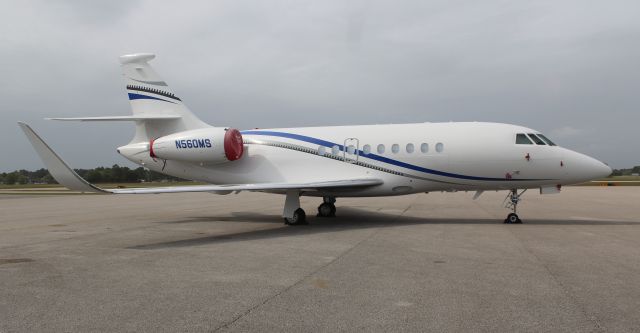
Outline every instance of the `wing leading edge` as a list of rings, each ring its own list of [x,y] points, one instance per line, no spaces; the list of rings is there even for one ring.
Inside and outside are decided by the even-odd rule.
[[[20,126],[43,162],[53,177],[62,185],[72,190],[83,192],[88,192],[108,194],[143,194],[166,193],[195,192],[218,192],[227,193],[233,191],[255,191],[288,190],[294,189],[303,190],[330,189],[342,189],[374,186],[383,184],[383,180],[372,178],[348,179],[301,183],[268,183],[223,185],[203,185],[149,188],[114,189],[103,189],[88,182],[81,177],[62,160],[30,126],[22,122],[18,122]]]

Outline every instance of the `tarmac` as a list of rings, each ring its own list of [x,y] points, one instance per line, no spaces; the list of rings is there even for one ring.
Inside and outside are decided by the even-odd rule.
[[[205,193],[153,195],[0,195],[0,332],[125,332],[307,331],[564,332],[640,332],[640,187],[565,187],[561,194],[540,196],[536,191],[528,191],[518,209],[524,225],[503,225],[507,210],[501,206],[506,192],[488,192],[472,201],[473,192],[434,193],[384,198],[337,199],[338,218],[315,218],[319,198],[302,198],[310,226],[285,226],[280,215],[285,198],[261,192],[222,196]]]

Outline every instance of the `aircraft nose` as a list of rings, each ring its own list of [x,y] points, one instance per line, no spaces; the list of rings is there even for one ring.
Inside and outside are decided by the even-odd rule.
[[[570,150],[566,156],[572,161],[572,166],[570,169],[571,178],[576,181],[588,181],[607,177],[612,173],[612,169],[604,163],[594,158]]]
[[[595,159],[592,160],[596,163],[594,163],[594,174],[597,175],[595,178],[603,178],[607,177],[611,175],[613,171],[611,167],[610,167],[606,164]]]
[[[607,177],[612,173],[612,169],[604,163],[596,159],[591,157],[585,156],[586,157],[583,161],[584,166],[583,167],[586,178],[590,179],[590,180],[603,178]]]

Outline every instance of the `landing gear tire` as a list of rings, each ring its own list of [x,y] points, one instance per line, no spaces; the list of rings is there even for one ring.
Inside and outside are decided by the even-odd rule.
[[[286,226],[287,225],[300,225],[307,224],[306,218],[306,214],[302,208],[299,208],[294,211],[293,216],[292,218],[284,218]]]
[[[522,223],[522,219],[521,221],[517,214],[513,213],[510,213],[504,221],[504,223],[509,224],[518,224]]]
[[[522,222],[517,214],[517,209],[518,203],[522,200],[521,197],[527,190],[525,189],[519,193],[517,189],[510,190],[505,199],[506,204],[505,207],[512,211],[507,217],[504,221],[505,224],[521,224]]]
[[[332,203],[325,202],[318,206],[318,212],[317,216],[320,217],[335,217],[336,209],[335,205]]]

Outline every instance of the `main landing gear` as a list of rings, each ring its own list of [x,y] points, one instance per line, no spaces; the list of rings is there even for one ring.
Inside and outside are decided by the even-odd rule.
[[[522,221],[517,214],[517,204],[521,201],[521,197],[526,191],[526,189],[519,193],[518,193],[517,189],[512,189],[507,195],[505,199],[505,207],[513,211],[509,213],[507,217],[504,221],[505,224],[513,224],[517,223],[518,224],[522,223]]]
[[[336,209],[335,204],[336,200],[335,197],[323,197],[323,202],[322,204],[318,206],[318,212],[317,216],[320,217],[335,217]]]
[[[309,224],[306,220],[306,215],[305,211],[301,208],[297,208],[294,212],[292,217],[290,218],[285,217],[284,219],[286,225],[296,225]]]
[[[284,205],[283,217],[286,225],[298,225],[307,224],[305,211],[300,207],[300,199],[299,201],[300,191],[298,190],[290,190],[286,192],[285,207]]]
[[[283,217],[286,225],[297,225],[308,224],[305,211],[300,206],[300,190],[290,190],[286,192],[286,196],[283,214]],[[336,212],[335,201],[336,201],[335,197],[323,197],[323,203],[318,208],[318,217],[334,217]]]

